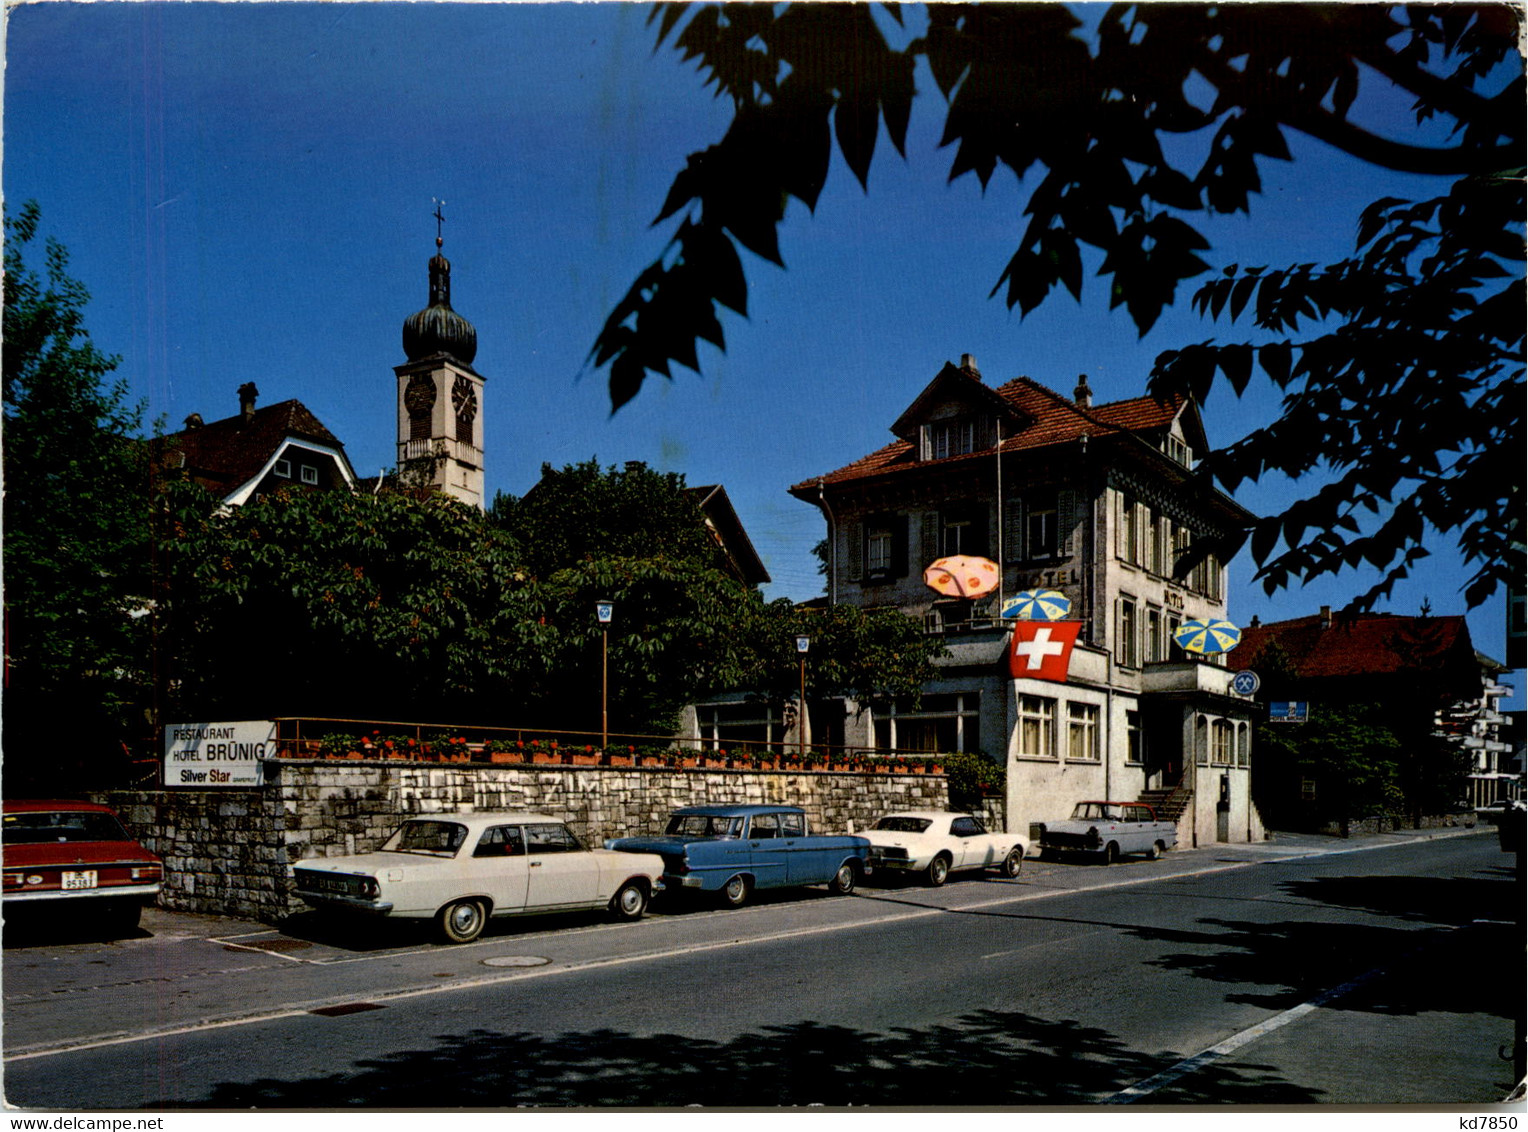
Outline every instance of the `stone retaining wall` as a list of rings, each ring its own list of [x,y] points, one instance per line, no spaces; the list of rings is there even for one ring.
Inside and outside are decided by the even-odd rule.
[[[1476,824],[1476,816],[1472,811],[1451,814],[1423,815],[1417,824],[1413,825],[1410,819],[1394,815],[1376,815],[1361,819],[1350,819],[1348,823],[1348,836],[1377,834],[1397,830],[1472,827]],[[1336,837],[1343,836],[1340,822],[1333,820],[1318,828],[1315,832]]]
[[[117,790],[94,797],[116,808],[136,837],[165,860],[167,877],[159,902],[170,909],[244,917],[274,924],[305,907],[291,897],[290,866],[303,859],[371,851],[407,816],[465,810],[531,810],[563,817],[587,844],[597,845],[609,837],[658,833],[672,808],[696,804],[785,803],[805,807],[814,831],[835,832],[867,828],[880,814],[901,809],[947,809],[947,779],[940,775],[693,769],[431,764],[388,761],[291,759],[267,762],[265,787],[247,790]],[[992,828],[1003,828],[1001,814],[988,805],[984,815]]]

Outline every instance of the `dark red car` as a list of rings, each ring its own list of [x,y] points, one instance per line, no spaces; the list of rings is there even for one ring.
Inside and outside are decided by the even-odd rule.
[[[164,868],[159,858],[131,837],[113,811],[104,805],[80,801],[7,801],[3,803],[3,837],[0,841],[0,862],[3,866],[4,915],[10,920],[24,913],[35,923],[77,912],[97,917],[102,927],[129,931],[137,925],[143,904],[152,902],[161,889]]]

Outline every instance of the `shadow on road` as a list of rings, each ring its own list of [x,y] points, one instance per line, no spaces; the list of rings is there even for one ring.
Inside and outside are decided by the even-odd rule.
[[[1181,1059],[1174,1051],[1150,1055],[1131,1050],[1107,1032],[1070,1021],[1050,1021],[1019,1013],[978,1011],[949,1024],[881,1033],[810,1023],[773,1027],[720,1042],[668,1034],[648,1036],[609,1030],[551,1036],[481,1029],[439,1037],[428,1047],[357,1063],[341,1072],[295,1081],[264,1080],[215,1086],[204,1104],[220,1108],[610,1107],[727,1106],[997,1106],[1093,1104]],[[1313,1104],[1324,1098],[1281,1079],[1261,1065],[1205,1068],[1195,1079],[1196,1094],[1177,1103],[1254,1104]]]

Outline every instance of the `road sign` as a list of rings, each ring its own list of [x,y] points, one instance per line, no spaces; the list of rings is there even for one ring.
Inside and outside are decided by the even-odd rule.
[[[1269,722],[1293,723],[1302,723],[1307,721],[1309,704],[1303,701],[1276,701],[1269,704]]]
[[[1231,682],[1231,688],[1236,694],[1249,696],[1254,694],[1260,689],[1260,678],[1253,670],[1245,670],[1236,673]]]

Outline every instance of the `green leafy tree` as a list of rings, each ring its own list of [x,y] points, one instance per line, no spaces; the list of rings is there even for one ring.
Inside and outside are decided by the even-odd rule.
[[[541,724],[600,729],[601,631],[593,613],[596,600],[611,599],[616,613],[607,638],[610,729],[630,733],[667,734],[674,730],[682,706],[716,693],[740,691],[777,703],[794,702],[800,677],[793,639],[800,632],[813,636],[809,695],[913,694],[930,672],[926,660],[937,648],[899,613],[868,614],[846,607],[824,610],[802,609],[785,600],[765,603],[757,591],[730,575],[682,476],[657,473],[638,463],[604,470],[592,461],[555,471],[544,467],[541,481],[522,499],[500,495],[490,517],[514,536],[535,568],[535,592],[544,600],[546,638],[527,698]]]
[[[1307,814],[1268,816],[1270,821],[1293,818],[1293,825],[1337,823],[1345,834],[1349,821],[1381,813],[1394,814],[1404,810],[1402,763],[1407,747],[1394,728],[1393,712],[1376,703],[1316,703],[1306,723],[1268,726],[1259,738],[1260,764],[1265,767],[1269,785],[1281,784],[1276,796],[1283,801],[1300,796],[1299,779],[1306,778],[1315,782],[1315,798]]]
[[[163,655],[173,658],[171,710],[192,718],[263,718],[273,715],[435,720],[482,714],[493,694],[515,686],[521,660],[542,645],[543,598],[527,582],[514,541],[470,509],[444,496],[356,495],[340,492],[284,492],[226,511],[209,495],[188,484],[169,491],[161,556],[166,573]]]
[[[658,472],[639,462],[630,462],[623,468],[602,468],[595,459],[557,469],[543,463],[540,481],[522,498],[498,492],[490,510],[490,520],[513,534],[523,548],[526,566],[540,577],[587,559],[664,557],[709,567],[721,564],[720,550],[707,531],[705,516],[687,490],[683,475]]]
[[[143,408],[130,400],[125,381],[111,377],[119,359],[101,353],[84,324],[88,290],[69,274],[67,249],[52,237],[42,242],[42,268],[35,266],[41,209],[30,201],[15,216],[5,215],[3,359],[4,423],[5,750],[12,785],[54,772],[67,778],[76,770],[60,759],[120,760],[122,739],[146,728],[145,705],[150,548],[147,512],[149,481],[145,447],[139,439]],[[66,752],[57,739],[62,728],[72,736]]]
[[[1459,533],[1465,554],[1481,565],[1467,592],[1476,602],[1521,565],[1521,554],[1502,555],[1506,522],[1523,504],[1497,487],[1495,459],[1521,450],[1492,445],[1492,413],[1522,395],[1498,355],[1522,339],[1504,324],[1523,302],[1511,289],[1487,311],[1492,262],[1520,259],[1520,194],[1523,142],[1520,10],[1510,5],[1115,4],[1091,31],[1061,5],[930,5],[921,35],[903,29],[899,7],[801,4],[657,7],[658,43],[671,42],[734,109],[727,133],[678,172],[655,223],[674,225],[671,243],[611,311],[590,352],[596,366],[608,366],[613,406],[630,401],[650,374],[670,376],[673,363],[698,370],[698,342],[725,347],[720,308],[747,315],[748,286],[740,249],[782,266],[778,234],[791,198],[813,208],[827,178],[833,146],[866,189],[880,131],[903,154],[918,63],[926,63],[945,102],[944,133],[951,179],[973,173],[985,187],[1000,169],[1030,181],[1027,227],[992,292],[1027,315],[1059,286],[1081,298],[1086,257],[1100,257],[1111,307],[1122,307],[1144,335],[1183,282],[1207,271],[1208,238],[1193,216],[1246,211],[1261,188],[1260,162],[1290,159],[1285,132],[1293,128],[1376,168],[1465,178],[1437,213],[1380,201],[1367,214],[1359,246],[1373,244],[1344,295],[1290,275],[1236,278],[1229,289],[1201,291],[1201,303],[1238,312],[1256,285],[1260,312],[1285,294],[1284,315],[1346,317],[1365,340],[1352,365],[1307,348],[1296,363],[1286,342],[1261,346],[1256,359],[1276,383],[1307,382],[1273,438],[1257,438],[1219,465],[1233,484],[1266,464],[1301,475],[1328,461],[1344,478],[1338,491],[1317,495],[1259,526],[1255,544],[1271,586],[1361,561],[1390,571],[1371,601],[1421,556],[1423,528]],[[1366,90],[1395,88],[1414,96],[1417,118],[1453,126],[1435,143],[1417,134],[1378,135],[1352,113]],[[1352,539],[1351,512],[1414,484],[1424,498],[1396,509],[1371,533]],[[1447,364],[1438,325],[1467,312],[1487,343]],[[1410,376],[1401,392],[1359,404],[1373,427],[1353,442],[1339,424],[1360,415],[1339,399],[1343,391],[1396,390],[1398,365]],[[1412,452],[1407,462],[1354,460],[1352,447],[1388,439]],[[1358,274],[1377,263],[1385,269],[1386,298],[1359,297]],[[1244,386],[1253,355],[1244,347],[1223,355],[1231,381]],[[1203,392],[1204,356],[1192,353],[1174,380]],[[1371,375],[1367,347],[1382,329],[1389,332]],[[1299,535],[1314,526],[1325,538],[1307,552]],[[1431,257],[1415,243],[1434,239]],[[1290,550],[1273,554],[1280,533]]]

